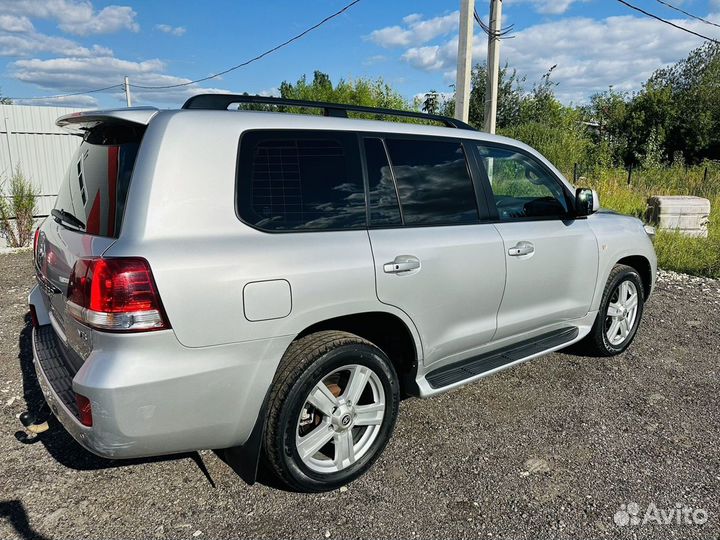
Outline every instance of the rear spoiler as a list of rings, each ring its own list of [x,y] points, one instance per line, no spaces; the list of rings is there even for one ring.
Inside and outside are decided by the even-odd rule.
[[[143,125],[147,125],[150,121],[159,111],[156,107],[136,107],[134,108],[128,108],[109,110],[98,110],[78,112],[62,116],[56,120],[56,126],[80,133],[101,123],[131,123]]]

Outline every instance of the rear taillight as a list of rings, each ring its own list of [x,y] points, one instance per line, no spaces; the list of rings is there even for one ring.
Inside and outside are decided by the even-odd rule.
[[[67,299],[67,310],[73,317],[95,329],[122,332],[132,332],[158,330],[169,328],[148,262],[141,258],[77,259],[69,280]]]
[[[88,427],[92,427],[93,423],[91,404],[90,400],[86,397],[79,394],[75,394],[76,403],[78,408],[79,415],[79,419],[82,424]]]

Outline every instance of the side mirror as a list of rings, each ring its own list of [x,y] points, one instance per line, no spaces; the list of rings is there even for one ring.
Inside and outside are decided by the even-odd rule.
[[[594,189],[583,188],[579,188],[576,190],[575,203],[575,212],[578,217],[591,215],[600,209],[600,203],[598,195]]]

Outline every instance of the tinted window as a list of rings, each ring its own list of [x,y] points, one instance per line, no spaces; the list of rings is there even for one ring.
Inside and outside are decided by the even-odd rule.
[[[370,216],[370,224],[375,225],[398,225],[402,223],[395,184],[382,140],[375,138],[364,139],[369,188],[368,197]]]
[[[364,227],[366,223],[364,190],[359,162],[356,137],[346,134],[295,131],[291,132],[252,132],[244,135],[241,142],[238,175],[238,209],[243,220],[264,229],[284,230],[338,229]]]
[[[89,234],[101,236],[118,237],[126,202],[130,180],[144,128],[102,125],[88,132],[73,158],[59,191],[55,207],[71,213],[85,225],[85,231]]]
[[[403,217],[405,225],[439,225],[477,223],[479,219],[474,190],[460,142],[441,141],[387,139],[386,142],[399,194]]]
[[[527,155],[507,149],[479,146],[482,164],[485,168],[492,188],[495,202],[500,218],[504,220],[555,217],[567,217],[569,205],[564,191],[559,181],[535,160]]]

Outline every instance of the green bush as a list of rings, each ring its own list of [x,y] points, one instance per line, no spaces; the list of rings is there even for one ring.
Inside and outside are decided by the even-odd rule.
[[[0,234],[7,239],[9,247],[21,247],[28,246],[32,238],[34,226],[34,216],[37,199],[37,194],[31,183],[25,177],[18,166],[9,181],[9,186],[0,186]]]
[[[598,190],[602,207],[644,219],[648,197],[658,195],[693,195],[708,198],[711,203],[710,223],[708,229],[708,238],[690,238],[672,231],[659,231],[654,242],[660,268],[709,277],[720,278],[720,168],[715,164],[708,163],[708,173],[705,177],[705,165],[687,168],[680,165],[637,170],[633,172],[631,185],[627,184],[628,172],[623,168],[595,169],[583,183]]]

